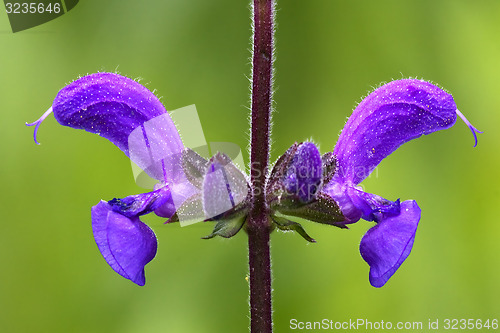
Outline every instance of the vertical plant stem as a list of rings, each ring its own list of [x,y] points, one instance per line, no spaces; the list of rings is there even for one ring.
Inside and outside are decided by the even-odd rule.
[[[251,131],[251,171],[252,207],[247,224],[249,248],[251,333],[272,333],[271,273],[270,248],[270,225],[265,195],[265,183],[268,169],[270,137],[270,122],[272,102],[273,46],[274,20],[274,0],[253,0],[253,21],[254,25],[252,70]]]

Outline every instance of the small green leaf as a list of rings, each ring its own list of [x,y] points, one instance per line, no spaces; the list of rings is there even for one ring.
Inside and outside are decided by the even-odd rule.
[[[308,235],[302,226],[302,225],[296,222],[291,221],[285,218],[277,216],[271,216],[271,218],[275,224],[280,230],[287,231],[294,231],[296,232],[306,240],[313,243],[316,243],[316,240],[315,240]]]
[[[240,214],[233,216],[235,217],[220,219],[218,220],[211,234],[201,238],[204,239],[210,239],[216,236],[218,236],[226,238],[230,238],[237,234],[241,229],[245,222],[247,215],[246,213],[244,214]]]

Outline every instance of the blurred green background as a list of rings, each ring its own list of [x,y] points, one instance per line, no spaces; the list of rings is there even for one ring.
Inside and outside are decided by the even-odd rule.
[[[218,0],[110,1],[85,0],[64,16],[32,29],[12,34],[5,12],[0,14],[0,108],[2,115],[0,138],[1,165],[0,300],[0,332],[246,332],[249,323],[246,240],[244,232],[231,239],[199,240],[211,231],[211,225],[197,224],[187,227],[162,224],[163,220],[150,215],[144,219],[156,232],[160,242],[157,257],[146,267],[147,285],[141,288],[115,274],[99,254],[91,233],[90,207],[102,200],[143,192],[134,182],[127,156],[110,143],[95,135],[59,126],[52,116],[43,123],[39,132],[40,147],[33,143],[32,130],[23,124],[37,119],[51,104],[58,90],[78,76],[99,71],[116,71],[131,78],[142,77],[148,88],[156,90],[168,110],[196,103],[207,140],[236,142],[247,154],[250,57],[250,18],[248,1]],[[359,239],[372,224],[361,220],[348,231],[306,222],[304,226],[319,243],[308,244],[296,234],[272,234],[274,324],[276,332],[288,332],[290,319],[302,321],[365,319],[372,321],[418,321],[439,320],[442,328],[444,318],[500,319],[500,266],[499,181],[500,1],[351,1],[313,0],[278,2],[277,51],[272,157],[273,161],[295,141],[313,139],[324,152],[332,150],[342,126],[356,103],[381,81],[415,76],[439,83],[453,94],[458,107],[483,132],[475,149],[471,133],[460,120],[453,128],[410,142],[381,163],[375,174],[363,183],[367,191],[392,199],[416,199],[423,212],[412,254],[386,286],[377,290],[368,283],[368,266],[359,255]]]

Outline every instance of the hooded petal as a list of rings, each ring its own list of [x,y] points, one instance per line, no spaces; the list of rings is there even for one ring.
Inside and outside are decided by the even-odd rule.
[[[399,215],[386,218],[367,231],[360,243],[360,253],[364,260],[369,264],[370,268],[369,279],[372,286],[377,287],[382,287],[397,270],[409,255],[412,248],[421,212],[416,202],[412,200],[401,202],[401,209]]]
[[[119,274],[124,277],[141,286],[145,284],[144,266],[148,263],[155,257],[157,249],[157,242],[154,232],[145,224],[140,221],[138,217],[134,217],[130,218],[113,211],[112,206],[104,201],[102,201],[92,208],[92,227],[95,240],[100,251],[107,263]]]
[[[113,73],[95,73],[76,80],[60,90],[55,99],[52,106],[55,118],[62,125],[78,129],[83,129],[92,133],[96,133],[106,138],[112,142],[128,155],[128,137],[132,131],[151,119],[166,113],[165,108],[155,95],[146,88],[132,79]]]
[[[356,184],[360,183],[386,157],[404,143],[426,134],[451,127],[455,123],[457,108],[452,96],[443,90],[427,82],[414,79],[406,79],[391,82],[375,90],[358,105],[346,123],[335,147],[334,152],[339,164],[337,176]]]
[[[175,155],[179,155],[183,149],[183,145],[174,123],[157,97],[146,88],[132,79],[113,73],[95,73],[76,80],[60,90],[55,99],[51,108],[37,121],[26,125],[35,126],[35,142],[38,128],[42,121],[52,112],[58,122],[62,125],[95,133],[109,140],[119,148],[154,179],[165,180],[170,175],[170,181],[175,178],[174,174],[178,171],[177,165],[169,160],[165,162],[164,159],[178,159]]]

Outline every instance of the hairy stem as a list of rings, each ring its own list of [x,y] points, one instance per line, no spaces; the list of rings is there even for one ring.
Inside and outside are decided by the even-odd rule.
[[[274,0],[253,0],[253,18],[254,28],[253,43],[251,120],[251,171],[252,207],[247,224],[249,247],[250,289],[251,323],[251,333],[272,333],[271,276],[270,247],[269,243],[270,237],[270,222],[268,216],[268,209],[265,196],[265,183],[268,169],[270,137],[270,123],[272,100],[272,78],[274,18]]]

